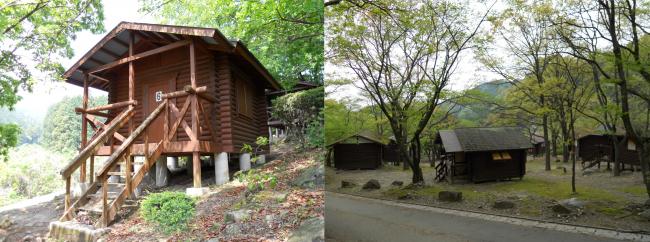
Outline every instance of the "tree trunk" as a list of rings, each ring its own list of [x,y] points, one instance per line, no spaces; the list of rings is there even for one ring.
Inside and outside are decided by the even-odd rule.
[[[549,137],[548,120],[548,116],[546,113],[543,118],[543,135],[544,141],[546,145],[544,146],[545,158],[545,170],[550,172],[551,168],[551,159],[550,155],[551,155],[549,144]],[[542,106],[544,100],[542,96],[541,101],[542,99]]]
[[[613,146],[613,151],[615,152],[611,155],[613,156],[608,158],[613,161],[614,166],[613,171],[613,175],[616,176],[620,176],[620,161],[619,157],[620,157],[619,143],[618,138],[614,135],[611,136],[611,142]]]
[[[643,141],[645,142],[638,142],[641,144],[637,145],[637,149],[639,156],[641,166],[641,170],[643,175],[643,180],[646,188],[646,192],[649,198],[650,198],[650,143],[646,140]]]
[[[411,145],[412,157],[412,161],[410,162],[410,166],[413,172],[412,182],[413,184],[424,185],[424,180],[422,171],[420,167],[420,162],[421,158],[420,154],[421,150],[421,145],[419,135],[418,137],[414,137],[414,141]]]

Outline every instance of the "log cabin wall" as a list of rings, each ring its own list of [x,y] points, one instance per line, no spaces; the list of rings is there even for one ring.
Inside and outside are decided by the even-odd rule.
[[[186,47],[172,50],[145,58],[134,63],[135,83],[135,99],[138,103],[135,114],[133,118],[135,128],[144,120],[146,113],[147,100],[145,100],[145,93],[148,87],[152,85],[168,83],[168,88],[167,92],[182,90],[184,86],[190,85],[189,49]],[[215,93],[215,89],[217,78],[217,74],[215,71],[215,60],[213,52],[203,51],[197,47],[196,56],[196,70],[197,86],[207,86],[209,92]],[[112,76],[114,81],[112,82],[108,97],[110,103],[120,102],[128,100],[128,66],[124,66],[117,69]],[[203,115],[199,115],[199,122],[202,126],[199,140],[211,140],[211,135]],[[212,113],[217,113],[209,102],[202,101],[202,103],[209,119],[213,119],[212,123],[214,127],[216,117]],[[171,141],[190,141],[189,137],[183,129],[179,128],[176,135]],[[183,97],[175,99],[176,106],[181,109],[187,97]],[[128,135],[128,125],[124,125],[118,132],[127,138]],[[191,112],[187,112],[184,118],[188,124],[191,124]],[[228,78],[228,75],[220,74],[219,78]],[[137,143],[143,143],[143,137],[138,139]],[[137,53],[145,50],[136,50]],[[221,134],[216,134],[218,138]],[[162,114],[159,118],[163,118]]]
[[[230,92],[231,98],[230,109],[232,116],[231,130],[232,134],[231,144],[225,144],[223,148],[226,152],[235,153],[239,153],[244,144],[249,144],[255,148],[256,138],[260,136],[268,137],[268,129],[267,122],[268,118],[267,111],[267,105],[263,85],[261,78],[256,75],[248,75],[249,71],[237,65],[238,61],[230,60],[231,82],[232,91]],[[245,99],[250,103],[248,107],[241,101]],[[268,145],[263,147],[264,153],[268,153]],[[241,95],[251,95],[245,98]],[[253,109],[247,112],[247,108]]]

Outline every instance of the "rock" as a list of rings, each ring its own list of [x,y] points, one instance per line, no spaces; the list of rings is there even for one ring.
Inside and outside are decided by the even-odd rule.
[[[27,236],[23,237],[22,241],[25,242],[31,242],[35,241],[35,240],[34,236],[30,235],[25,235]]]
[[[569,214],[573,212],[572,209],[568,208],[568,207],[561,204],[556,204],[551,206],[552,211],[558,214]]]
[[[241,233],[241,229],[239,225],[235,223],[227,225],[225,229],[224,228],[224,233],[227,235],[233,236],[234,235],[240,235]]]
[[[290,236],[288,237],[287,242],[298,242],[307,241],[318,242],[325,241],[324,228],[324,220],[321,216],[316,218],[312,218],[304,221],[299,228],[292,232]]]
[[[650,209],[648,209],[638,214],[641,217],[645,219],[650,221]]]
[[[370,179],[361,189],[368,190],[380,189],[381,187],[380,183],[375,179]]]
[[[94,226],[76,222],[72,221],[55,221],[50,223],[49,228],[49,237],[57,241],[95,241],[105,234],[110,232],[110,229],[106,228],[102,228],[96,229]]]
[[[448,191],[442,191],[438,193],[438,198],[440,201],[451,202],[458,202],[462,201],[462,192]]]
[[[238,210],[229,212],[226,213],[225,220],[226,223],[237,223],[250,217],[250,210],[242,209]]]
[[[566,199],[559,202],[561,204],[568,207],[576,209],[584,209],[585,203],[584,201],[579,200],[576,198],[569,198],[571,199]]]
[[[265,221],[270,227],[275,219],[275,216],[270,214],[268,215],[266,215],[265,217]]]
[[[211,238],[206,241],[207,242],[219,242],[220,241],[219,238],[218,238],[214,237],[216,238]]]
[[[403,184],[403,182],[401,181],[393,181],[391,185],[396,186],[400,186],[400,188]]]
[[[1,219],[0,217],[0,229],[5,229],[9,227],[13,224],[13,222],[9,217],[8,215],[4,215]]]
[[[357,184],[352,181],[346,180],[342,180],[341,183],[341,188],[351,188],[357,186]]]
[[[510,201],[496,201],[492,206],[492,208],[497,209],[511,209],[515,207],[515,203],[514,203]]]
[[[407,193],[408,194],[401,195],[396,199],[400,200],[410,200],[416,198],[416,197],[411,194]]]
[[[307,188],[322,187],[324,184],[324,168],[321,164],[317,166],[313,166],[306,169],[292,182],[293,185],[298,186],[303,188]]]

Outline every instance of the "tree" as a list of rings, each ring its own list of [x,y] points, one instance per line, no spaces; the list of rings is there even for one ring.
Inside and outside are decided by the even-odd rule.
[[[538,86],[544,85],[544,74],[550,63],[550,57],[553,53],[552,31],[549,21],[545,18],[551,10],[550,1],[536,1],[532,4],[526,1],[508,0],[506,9],[497,16],[492,18],[493,27],[493,34],[499,38],[493,40],[501,41],[506,44],[505,48],[491,49],[487,46],[496,46],[496,41],[488,41],[486,46],[483,50],[479,52],[479,60],[490,70],[498,74],[506,81],[512,84],[515,88],[519,88],[525,96],[523,98],[529,99],[541,109],[543,136],[545,142],[549,144],[549,126],[548,114],[542,111],[547,103],[543,95],[531,95],[535,87],[518,85],[520,81],[527,75],[534,76]],[[550,171],[550,146],[545,145],[545,170]],[[536,114],[532,118],[537,119]],[[522,110],[528,112],[533,110]]]
[[[389,123],[395,137],[400,159],[410,167],[413,173],[412,184],[422,184],[424,180],[419,164],[421,151],[420,137],[439,104],[446,99],[443,91],[447,86],[456,66],[460,54],[471,47],[471,43],[486,15],[475,23],[470,23],[467,14],[468,10],[463,4],[440,1],[419,1],[416,5],[412,2],[374,1],[386,9],[373,4],[363,8],[350,7],[350,3],[344,2],[328,9],[328,29],[332,33],[328,40],[334,54],[332,58],[333,63],[346,68],[356,76],[356,85],[368,95],[373,104],[378,106]],[[414,120],[413,133],[409,134],[409,121]]]
[[[74,112],[74,107],[81,107],[82,103],[82,96],[75,96],[73,97],[67,97],[50,107],[45,118],[42,141],[43,145],[51,150],[59,151],[65,153],[72,153],[76,152],[81,142],[81,120],[80,115]],[[89,107],[106,104],[106,96],[89,98]],[[92,129],[88,129],[88,137],[92,136]]]
[[[650,140],[646,138],[650,135],[647,128],[650,118],[634,118],[636,115],[649,112],[650,105],[629,105],[633,103],[643,103],[650,104],[650,94],[646,91],[650,89],[650,73],[648,69],[650,65],[650,60],[647,56],[647,45],[643,47],[639,32],[648,34],[644,24],[639,23],[650,16],[650,3],[646,2],[639,5],[636,0],[599,0],[597,1],[580,1],[568,3],[563,12],[571,13],[569,16],[559,15],[555,17],[556,23],[562,27],[564,31],[563,39],[573,55],[590,64],[605,78],[613,81],[618,89],[616,93],[620,94],[616,100],[621,112],[617,114],[624,127],[626,136],[624,140],[629,139],[636,144],[636,148],[638,152],[647,193],[650,198]],[[605,58],[604,62],[593,59],[595,53],[583,47],[595,41],[603,41],[608,47],[601,52]],[[588,36],[576,34],[579,30],[589,31],[594,34]],[[612,70],[608,71],[605,67],[604,63],[612,63]]]
[[[272,116],[282,121],[286,125],[288,138],[297,141],[304,148],[307,141],[305,137],[309,127],[317,120],[322,127],[321,111],[325,105],[323,104],[324,92],[323,87],[319,87],[311,89],[287,94],[273,100]]]
[[[103,31],[103,9],[100,0],[39,0],[35,1],[4,1],[0,3],[0,107],[8,107],[11,111],[20,98],[18,94],[19,89],[30,91],[32,86],[36,81],[33,75],[38,74],[40,80],[59,80],[64,70],[60,62],[62,58],[72,58],[73,52],[70,43],[76,33],[85,30],[89,30],[93,33],[97,34]],[[13,140],[18,134],[16,130],[1,123],[0,136],[4,139]],[[2,145],[3,149],[8,147]]]
[[[323,2],[318,0],[259,1],[201,0],[141,0],[142,6],[141,11],[153,14],[160,21],[165,23],[209,27],[216,27],[228,37],[241,39],[260,61],[285,88],[290,88],[299,81],[306,81],[319,84],[323,84],[323,20]]]

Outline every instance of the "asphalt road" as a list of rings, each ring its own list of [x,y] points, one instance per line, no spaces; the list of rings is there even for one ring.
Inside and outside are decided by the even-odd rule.
[[[531,242],[540,241],[549,242],[576,241],[595,242],[616,240],[584,234],[515,224],[506,222],[493,221],[477,217],[444,213],[437,209],[414,205],[403,205],[396,203],[329,192],[326,192],[325,201],[325,233],[328,241],[481,241],[502,241],[507,242],[524,241]]]

